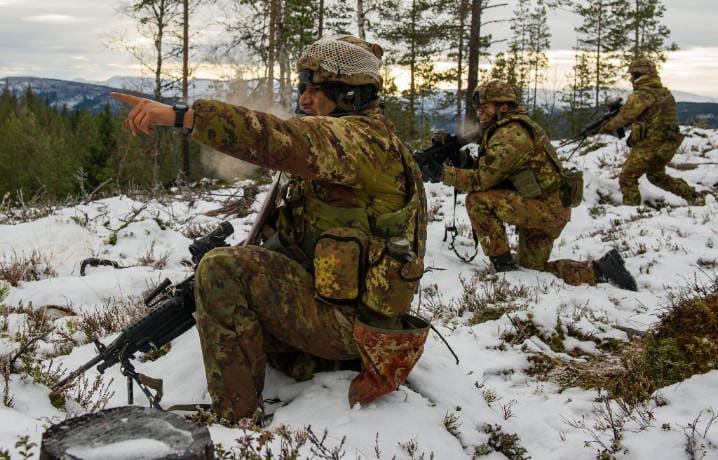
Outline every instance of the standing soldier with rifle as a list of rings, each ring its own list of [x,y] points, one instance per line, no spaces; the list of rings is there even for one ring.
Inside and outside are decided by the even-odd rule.
[[[174,125],[190,131],[194,140],[254,164],[290,173],[292,177],[282,190],[283,203],[262,230],[263,245],[212,249],[199,263],[195,280],[196,316],[213,412],[231,421],[254,416],[262,407],[265,366],[268,362],[297,378],[309,378],[313,372],[361,364],[361,370],[349,387],[349,403],[365,405],[402,384],[421,355],[428,332],[428,323],[408,313],[423,270],[426,233],[426,200],[421,175],[408,149],[397,137],[392,123],[381,114],[376,94],[382,89],[381,47],[347,35],[326,37],[305,48],[298,62],[300,107],[306,116],[284,120],[266,113],[215,101],[197,100],[189,110],[123,94],[112,95],[133,105],[125,123],[134,132],[151,132],[155,125]]]
[[[665,170],[681,144],[683,137],[679,131],[675,99],[669,90],[663,86],[654,62],[647,58],[641,56],[630,63],[628,70],[634,91],[614,117],[606,122],[600,129],[601,133],[615,134],[625,126],[631,124],[631,133],[626,142],[631,149],[619,175],[619,184],[623,197],[623,204],[637,206],[642,202],[637,180],[644,174],[651,183],[685,199],[692,205],[704,205],[703,197],[683,180],[669,176]]]
[[[519,105],[515,89],[507,83],[499,80],[492,80],[478,85],[473,94],[473,100],[482,129],[479,158],[468,169],[446,166],[426,172],[445,183],[467,193],[466,206],[473,228],[477,235],[484,253],[488,255],[495,270],[501,272],[518,269],[509,248],[505,224],[515,225],[519,235],[518,264],[523,267],[552,273],[573,285],[585,284],[594,285],[598,282],[607,281],[623,289],[637,290],[636,283],[632,275],[625,269],[623,260],[615,248],[598,260],[583,262],[565,259],[548,262],[554,242],[570,219],[570,206],[576,203],[562,192],[563,166],[543,129],[529,117]]]

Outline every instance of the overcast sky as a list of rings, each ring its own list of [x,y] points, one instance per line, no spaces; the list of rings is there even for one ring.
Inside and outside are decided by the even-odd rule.
[[[115,10],[123,1],[113,0],[0,0],[0,76],[37,76],[72,80],[79,79],[103,81],[112,76],[138,74],[137,66],[127,52],[109,49],[101,44],[123,32],[134,35],[134,24]],[[681,51],[673,54],[663,68],[662,75],[664,82],[672,89],[718,98],[718,2],[714,0],[663,0],[667,10],[663,21],[671,30],[671,40],[679,45]],[[575,45],[576,35],[574,28],[578,21],[571,12],[551,13],[549,22],[552,39],[550,56],[556,67],[560,62],[571,63],[573,52],[565,52]],[[508,24],[493,24],[490,29],[495,38],[509,38]],[[511,6],[493,9],[492,13],[505,18],[511,16]]]

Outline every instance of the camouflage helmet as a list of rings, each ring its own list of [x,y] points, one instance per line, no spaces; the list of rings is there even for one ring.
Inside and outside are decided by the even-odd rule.
[[[500,103],[507,102],[518,104],[516,92],[513,86],[501,80],[491,80],[480,84],[479,84],[474,91],[472,95],[472,102],[474,107],[478,107],[479,104],[487,102],[496,102]]]
[[[630,74],[637,73],[643,75],[656,75],[657,71],[656,66],[654,62],[648,58],[644,57],[640,57],[635,59],[630,63],[628,67],[628,71]]]
[[[380,71],[383,49],[377,44],[370,43],[350,35],[334,35],[322,38],[304,48],[297,64],[297,70],[300,75],[300,83],[340,83],[352,86],[372,85],[377,91],[382,90],[383,80]]]

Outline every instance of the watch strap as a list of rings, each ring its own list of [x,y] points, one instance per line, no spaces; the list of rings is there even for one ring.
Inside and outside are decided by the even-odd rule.
[[[185,113],[190,109],[184,102],[178,102],[173,105],[173,109],[175,113],[175,119],[174,128],[184,128],[184,117]]]

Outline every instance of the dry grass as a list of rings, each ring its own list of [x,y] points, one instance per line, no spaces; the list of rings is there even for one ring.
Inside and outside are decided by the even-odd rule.
[[[21,281],[34,281],[57,276],[57,274],[50,264],[50,257],[34,249],[30,255],[13,253],[8,260],[0,260],[0,279],[4,280],[16,288]]]
[[[243,196],[230,200],[226,200],[220,208],[204,213],[208,216],[217,216],[221,215],[227,217],[237,217],[239,218],[248,216],[259,192],[259,187],[255,184],[243,187]]]

